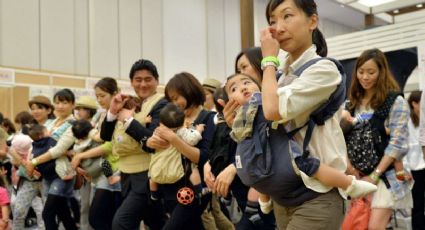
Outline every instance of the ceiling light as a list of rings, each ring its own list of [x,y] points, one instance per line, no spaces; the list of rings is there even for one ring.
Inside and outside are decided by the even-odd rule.
[[[423,6],[423,4],[417,4],[416,7],[418,8],[422,8]]]
[[[399,10],[397,9],[395,10],[393,10],[394,15],[395,14],[398,14],[399,12]]]
[[[372,7],[384,4],[395,1],[396,0],[360,0],[357,2],[368,7]]]

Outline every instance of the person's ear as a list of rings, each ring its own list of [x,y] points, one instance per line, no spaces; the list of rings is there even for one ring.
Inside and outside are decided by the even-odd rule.
[[[318,23],[319,21],[318,16],[317,14],[313,14],[310,18],[309,23],[310,24],[309,27],[310,31],[312,31],[317,28],[318,28]]]

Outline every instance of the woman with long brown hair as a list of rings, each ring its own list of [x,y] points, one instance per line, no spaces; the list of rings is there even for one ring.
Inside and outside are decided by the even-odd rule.
[[[353,116],[351,116],[346,113],[342,116],[350,122],[357,121],[368,121],[374,130],[378,130],[377,135],[380,135],[382,140],[388,140],[374,145],[378,158],[376,164],[372,165],[372,173],[366,173],[355,161],[356,156],[351,152],[348,144],[348,154],[351,165],[348,166],[347,172],[377,185],[378,189],[372,196],[371,208],[372,208],[368,229],[385,229],[390,219],[393,209],[404,208],[410,208],[412,204],[412,200],[410,192],[406,187],[406,183],[401,182],[395,178],[394,162],[403,158],[408,153],[408,132],[409,110],[407,103],[400,95],[400,89],[391,72],[386,58],[383,52],[378,49],[371,49],[363,52],[357,60],[353,74],[349,95],[349,101],[347,108]],[[388,110],[388,116],[384,119],[378,120],[378,113],[385,110]],[[347,143],[350,142],[350,134],[346,139]]]

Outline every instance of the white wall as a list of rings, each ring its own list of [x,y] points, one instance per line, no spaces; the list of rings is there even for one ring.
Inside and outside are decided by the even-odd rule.
[[[319,23],[319,28],[326,38],[334,37],[335,36],[350,33],[357,31],[357,29],[346,26],[331,20],[321,17]]]
[[[268,1],[269,0],[254,0],[254,40],[256,46],[260,46],[260,30],[268,26],[267,21],[265,15],[265,11]],[[320,17],[319,24],[319,28],[322,32],[326,38],[334,37],[335,36],[353,32],[358,30],[350,27],[328,19],[324,17]]]
[[[127,79],[129,70],[134,61],[140,58],[150,59],[157,65],[160,75],[160,82],[164,83],[176,73],[184,70],[192,73],[201,80],[208,76],[222,80],[233,71],[234,58],[241,48],[240,35],[240,17],[239,0],[71,0],[0,0],[0,66],[7,66],[40,70],[56,71],[69,74],[100,77],[105,76]]]

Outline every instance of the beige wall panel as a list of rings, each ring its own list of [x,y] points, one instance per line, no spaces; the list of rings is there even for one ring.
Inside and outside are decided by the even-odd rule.
[[[86,87],[86,83],[84,79],[62,78],[64,77],[54,77],[52,83],[53,85],[58,86],[68,87],[79,88],[84,88]]]
[[[50,83],[49,78],[48,76],[40,75],[26,74],[20,73],[16,73],[15,75],[15,79],[16,83],[31,84],[45,85],[49,85]]]
[[[29,111],[28,104],[27,104],[29,100],[29,89],[28,87],[18,86],[13,88],[13,94],[12,92],[13,99],[9,100],[13,102],[13,117],[18,113],[22,111]]]
[[[0,98],[3,98],[2,103],[0,103],[0,111],[4,116],[10,118],[12,114],[11,105],[12,107],[12,98],[11,96],[12,88],[6,87],[0,87]]]

